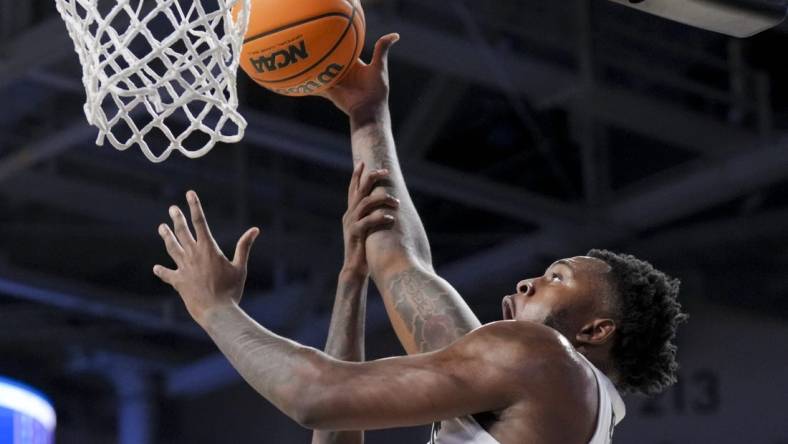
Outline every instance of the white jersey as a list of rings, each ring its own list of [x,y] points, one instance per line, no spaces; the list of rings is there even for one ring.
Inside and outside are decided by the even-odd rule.
[[[610,444],[612,440],[613,428],[625,417],[625,405],[620,395],[610,380],[587,360],[583,357],[593,371],[597,382],[599,395],[598,412],[596,426],[594,433],[588,444]],[[433,424],[432,436],[430,444],[500,444],[488,432],[481,427],[473,417],[467,416],[444,421],[439,425]]]

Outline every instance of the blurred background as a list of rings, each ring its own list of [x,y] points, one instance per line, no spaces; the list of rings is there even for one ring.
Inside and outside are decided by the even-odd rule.
[[[788,289],[788,29],[786,24],[745,41],[687,27],[605,1],[498,0],[491,2],[367,0],[368,49],[378,36],[395,30],[403,36],[390,56],[391,106],[400,159],[411,192],[430,236],[437,271],[458,288],[484,322],[501,319],[500,301],[519,279],[539,274],[556,258],[582,254],[593,246],[636,254],[683,281],[681,299],[692,320],[679,332],[680,381],[672,390],[655,399],[627,398],[628,417],[616,431],[617,444],[726,443],[787,444]],[[311,435],[272,407],[243,382],[187,314],[175,292],[152,276],[152,264],[169,263],[156,229],[172,203],[183,205],[186,189],[199,191],[212,228],[227,253],[247,226],[261,226],[264,233],[254,248],[244,306],[262,324],[285,336],[322,349],[327,331],[336,277],[342,258],[341,220],[351,168],[347,118],[322,99],[280,97],[260,88],[239,71],[240,109],[250,124],[243,143],[219,146],[201,160],[188,160],[177,154],[162,164],[150,164],[136,148],[123,152],[95,145],[96,130],[85,122],[80,64],[52,0],[0,1],[0,374],[43,391],[57,411],[57,443],[306,443]],[[402,354],[377,296],[371,293],[367,329],[367,358]],[[427,427],[367,433],[369,443],[426,443]]]

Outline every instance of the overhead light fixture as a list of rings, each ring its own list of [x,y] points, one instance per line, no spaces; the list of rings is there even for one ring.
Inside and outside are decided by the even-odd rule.
[[[655,15],[696,27],[740,38],[749,37],[778,25],[784,20],[788,11],[788,0],[611,0],[611,1]]]

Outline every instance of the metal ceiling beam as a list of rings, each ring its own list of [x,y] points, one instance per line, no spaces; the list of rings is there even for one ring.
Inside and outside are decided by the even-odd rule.
[[[371,47],[380,35],[387,32],[399,32],[402,38],[392,50],[391,57],[439,73],[465,79],[497,91],[502,87],[484,63],[480,63],[478,54],[474,49],[477,45],[468,38],[452,35],[388,15],[384,16],[378,9],[364,10],[367,21],[367,46]],[[540,102],[571,88],[576,76],[569,70],[519,55],[498,51],[496,55],[511,79],[513,89],[527,96],[536,103]]]
[[[493,47],[473,14],[463,1],[451,3],[451,9],[463,25],[473,46],[469,47],[469,51],[477,54],[480,61],[490,72],[490,76],[496,81],[511,110],[534,141],[533,148],[540,153],[543,160],[543,167],[551,172],[554,177],[558,178],[563,191],[571,195],[575,195],[575,190],[567,172],[566,166],[558,158],[556,154],[546,141],[541,126],[537,121],[536,116],[532,109],[525,105],[515,86],[515,81],[506,66],[509,58],[501,56],[502,49]]]
[[[166,309],[153,310],[136,301],[150,300],[150,295],[140,295],[91,285],[42,273],[3,266],[0,270],[0,295],[30,302],[92,317],[122,322],[136,328],[149,331],[173,334],[195,340],[204,341],[209,338],[193,322],[172,320]],[[310,294],[304,284],[297,283],[276,290],[260,294],[247,294],[242,305],[249,314],[274,329],[286,328],[304,297]],[[172,290],[172,297],[177,298]]]
[[[153,237],[159,223],[170,223],[167,210],[172,201],[157,201],[148,196],[133,193],[115,188],[105,187],[81,180],[35,171],[28,171],[19,174],[6,181],[0,189],[0,194],[4,194],[11,198],[34,202],[39,202],[66,212],[82,214],[114,226],[113,233],[123,232],[132,235],[136,232],[138,237],[141,230]],[[320,234],[315,237],[304,236],[304,232],[289,233],[279,233],[276,238],[264,240],[272,249],[268,253],[287,260],[291,263],[307,265],[313,263],[330,261],[332,250],[325,248],[308,258],[299,253],[319,241],[326,245],[326,237]],[[241,227],[232,215],[214,211],[208,215],[214,236],[220,245],[233,245],[245,226]],[[300,216],[297,212],[295,216],[303,224],[316,230],[323,229],[325,225],[322,221]],[[203,198],[204,205],[210,205],[210,199]],[[180,207],[186,212],[185,203]]]
[[[0,294],[13,298],[50,306],[69,312],[75,312],[102,319],[120,321],[142,329],[173,334],[189,338],[205,340],[204,334],[193,325],[174,322],[166,318],[164,314],[140,308],[125,307],[116,302],[123,300],[128,301],[135,299],[144,300],[149,298],[83,284],[30,271],[12,270],[5,266],[0,271]],[[106,302],[108,299],[117,303]]]
[[[548,265],[550,261],[562,255],[583,254],[587,248],[620,244],[637,232],[656,227],[664,223],[708,208],[722,201],[741,195],[758,187],[765,187],[788,178],[788,146],[785,142],[776,146],[752,151],[745,150],[713,165],[699,168],[672,179],[650,191],[646,190],[610,207],[605,214],[627,229],[607,229],[591,222],[586,225],[578,225],[564,229],[547,229],[515,239],[451,264],[438,268],[440,274],[461,290],[468,293],[482,292],[485,286],[500,280],[511,280],[536,267]]]
[[[750,151],[744,150],[737,154],[717,163],[686,172],[682,176],[666,180],[664,184],[634,195],[610,207],[606,212],[609,217],[628,229],[600,231],[596,226],[578,226],[571,230],[545,230],[516,239],[443,268],[438,271],[458,278],[447,280],[469,292],[481,291],[487,283],[504,278],[513,279],[547,256],[554,258],[566,254],[582,254],[586,248],[621,244],[639,231],[654,228],[665,223],[708,208],[726,200],[742,195],[759,187],[767,187],[788,177],[788,140],[775,146]]]
[[[609,161],[606,157],[607,147],[597,142],[597,125],[593,117],[593,110],[590,101],[591,92],[596,89],[597,77],[596,73],[597,67],[594,60],[595,52],[595,46],[593,36],[593,23],[591,13],[591,3],[587,0],[575,0],[572,5],[578,33],[575,43],[575,52],[579,63],[580,79],[582,83],[582,93],[580,97],[581,106],[575,106],[571,108],[572,118],[571,128],[580,149],[584,197],[587,204],[591,206],[601,205],[607,196],[610,175],[608,169]]]
[[[573,219],[582,219],[583,209],[532,193],[435,165],[423,163],[412,164],[405,160],[403,165],[411,190],[431,196],[449,200],[475,208],[506,215],[520,221],[553,224],[561,224]],[[326,166],[349,171],[352,167],[349,142],[346,136],[257,112],[245,112],[250,125],[245,137],[247,141],[281,153],[312,161]]]
[[[788,178],[788,136],[772,146],[741,150],[727,158],[718,160],[698,161],[689,172],[683,170],[681,175],[669,174],[657,185],[652,180],[639,191],[623,196],[605,212],[607,217],[622,225],[643,228],[652,227],[693,214],[699,210],[719,204]]]
[[[157,202],[149,197],[115,189],[102,187],[83,180],[38,172],[28,171],[32,166],[60,155],[73,148],[82,148],[95,134],[96,129],[79,119],[62,129],[46,135],[0,159],[0,192],[30,200],[43,202],[67,211],[75,210],[106,221],[127,224],[161,219],[167,203]],[[280,202],[285,185],[308,191],[300,198],[313,204],[325,206],[330,203],[339,209],[344,203],[343,192],[327,195],[325,189],[290,177],[279,177],[275,180],[264,174],[248,184],[254,199],[267,202]],[[151,167],[144,179],[162,180],[162,185],[173,185],[168,175],[176,173],[198,178],[204,183],[215,185],[235,183],[235,178],[206,171],[175,166],[155,169]],[[90,164],[101,171],[135,176],[135,167],[148,164],[131,158],[125,165],[116,159],[110,159],[103,153],[95,153],[96,147],[92,147],[90,158],[82,157],[79,162]],[[136,210],[131,217],[122,214],[121,207],[130,207]],[[213,223],[221,226],[232,227],[233,223],[228,219],[225,224],[221,219]],[[108,146],[97,149],[110,150]],[[100,201],[101,205],[93,204]]]
[[[588,217],[593,217],[590,211],[579,205],[564,203],[537,193],[527,191],[516,187],[495,182],[432,163],[422,162],[402,165],[409,187],[438,198],[447,199],[471,207],[485,210],[521,221],[535,223],[545,226],[565,226],[580,222]]]
[[[705,154],[724,153],[732,147],[753,145],[758,139],[756,133],[719,122],[714,119],[659,99],[608,86],[597,86],[592,93],[589,112],[597,121],[624,128],[639,134]],[[375,10],[367,12],[368,26],[378,33],[367,32],[367,45],[373,44],[375,38],[384,31],[399,31],[403,37],[391,53],[392,59],[401,60],[437,72],[462,78],[498,91],[501,87],[488,70],[469,49],[474,47],[474,43],[466,38],[453,36],[389,16],[384,17]],[[568,68],[540,60],[527,54],[494,49],[498,59],[506,63],[506,70],[512,80],[512,86],[515,91],[526,96],[537,107],[544,103],[552,107],[562,104],[564,100],[583,100],[576,86],[581,82],[580,74]],[[393,88],[397,87],[395,78]]]
[[[429,195],[447,199],[528,222],[557,224],[563,222],[566,217],[580,218],[583,214],[575,207],[545,198],[537,194],[518,190],[435,166],[423,165],[406,166],[412,178],[409,183],[414,190]],[[350,170],[352,166],[349,143],[345,136],[259,112],[246,111],[245,115],[250,124],[245,136],[245,142],[260,145],[265,148],[334,168]],[[29,189],[36,181],[30,176],[12,181],[13,175],[39,162],[58,155],[94,134],[93,128],[81,121],[46,137],[0,161],[0,181],[7,180],[9,188],[27,187],[22,191],[33,199],[52,200],[50,196],[41,185]],[[66,200],[58,200],[54,205],[76,205],[79,209],[78,197],[87,190],[88,184],[80,186],[72,181],[62,188],[56,188],[60,194],[71,191]],[[121,199],[101,190],[92,190],[111,208],[116,208]],[[29,173],[41,179],[45,183],[59,180],[54,176],[42,176],[38,173]],[[103,211],[97,206],[88,204],[83,210]],[[126,193],[131,202],[139,203],[139,197]],[[456,187],[458,183],[462,185],[462,192]],[[150,205],[141,204],[143,209]],[[115,212],[115,217],[121,217]]]
[[[503,214],[521,220],[556,225],[565,223],[565,219],[581,217],[573,208],[536,195],[483,180],[472,180],[466,175],[435,166],[418,165],[410,168],[415,173],[409,184],[416,189],[440,197],[456,200],[464,204]],[[7,183],[6,190],[22,190],[15,195],[52,204],[66,210],[87,212],[104,220],[127,224],[130,220],[118,210],[117,204],[122,202],[138,210],[134,215],[140,225],[163,212],[164,206],[126,192],[119,196],[117,192],[45,174],[31,172]],[[337,168],[350,169],[351,162],[346,138],[327,131],[320,130],[259,113],[247,113],[251,124],[246,137],[248,142],[257,143],[281,152]],[[51,156],[62,153],[66,148],[74,145],[79,137],[92,135],[92,128],[83,123],[77,123],[0,163],[0,180]],[[58,190],[58,196],[54,196],[46,190]]]
[[[658,99],[602,85],[590,91],[590,97],[585,101],[578,97],[579,105],[586,107],[586,111],[597,120],[647,137],[713,157],[724,155],[740,147],[756,145],[760,140],[756,132],[718,121]]]
[[[680,246],[682,257],[687,256],[682,252],[699,252],[694,257],[702,255],[706,248],[741,244],[754,241],[781,238],[788,241],[788,235],[786,229],[788,225],[788,210],[775,210],[749,216],[733,215],[728,218],[699,223],[674,229],[639,240],[629,244],[633,251],[641,251],[650,255],[665,257],[676,255],[676,246]]]
[[[34,171],[27,171],[15,175],[3,182],[0,192],[18,199],[44,203],[60,210],[89,215],[103,221],[130,226],[147,227],[154,231],[158,223],[167,220],[169,202],[155,202],[148,197],[112,188],[98,186],[87,181]],[[217,222],[221,227],[229,223]]]
[[[252,168],[249,164],[244,164],[246,179],[235,168],[225,172],[212,168],[205,163],[199,164],[188,162],[153,166],[147,160],[138,156],[129,160],[125,154],[113,152],[102,156],[95,155],[93,151],[84,150],[73,154],[68,159],[77,161],[82,165],[106,173],[116,173],[120,176],[138,179],[145,183],[154,182],[161,183],[163,187],[185,189],[192,188],[209,196],[209,190],[218,186],[240,192],[239,186],[246,187],[246,199],[265,205],[279,206],[286,199],[292,202],[291,190],[298,190],[297,200],[300,205],[283,208],[277,207],[277,211],[300,216],[314,216],[314,210],[327,211],[336,211],[346,204],[345,190],[338,188],[334,194],[321,185],[299,179],[292,175],[284,175],[285,171],[276,167]],[[238,145],[230,145],[225,147],[236,151],[243,148]],[[302,207],[308,205],[309,211]]]

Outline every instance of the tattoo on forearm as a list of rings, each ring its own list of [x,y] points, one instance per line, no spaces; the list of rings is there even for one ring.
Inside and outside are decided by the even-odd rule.
[[[448,299],[448,293],[436,282],[434,278],[417,269],[410,269],[396,275],[389,283],[393,304],[400,316],[406,324],[413,337],[419,352],[426,352],[445,347],[468,332],[467,328],[462,325],[460,310]]]

